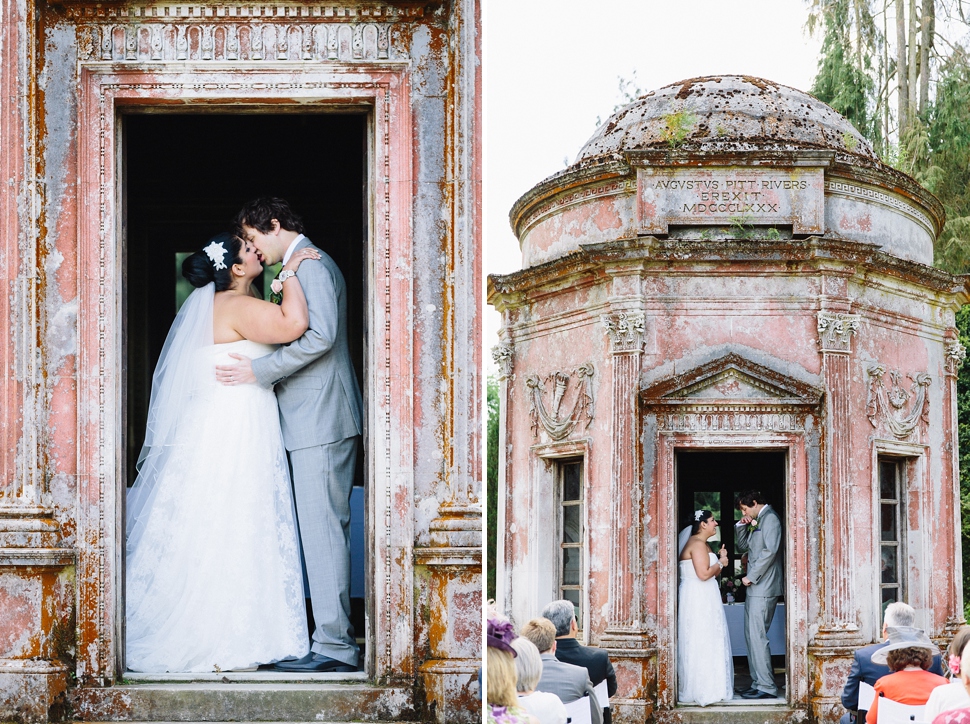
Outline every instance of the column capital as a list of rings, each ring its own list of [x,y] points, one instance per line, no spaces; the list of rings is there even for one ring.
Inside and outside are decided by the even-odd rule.
[[[945,373],[948,375],[956,376],[967,355],[967,351],[965,346],[957,340],[948,340],[944,345],[945,364],[944,365]]]
[[[638,353],[642,351],[645,326],[645,316],[643,312],[634,312],[623,311],[607,314],[602,314],[600,318],[606,330],[611,342],[611,350],[614,354],[623,353]]]
[[[818,342],[822,353],[840,353],[847,354],[851,353],[851,339],[853,334],[859,330],[860,315],[830,312],[822,310],[817,313],[817,329],[819,336]]]
[[[498,380],[510,378],[512,374],[514,354],[514,348],[508,344],[500,343],[492,347],[491,352],[493,360],[499,368]]]

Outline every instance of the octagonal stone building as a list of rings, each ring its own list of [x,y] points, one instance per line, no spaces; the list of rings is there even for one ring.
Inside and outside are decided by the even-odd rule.
[[[559,597],[575,602],[583,641],[608,650],[617,672],[612,721],[837,721],[840,694],[855,649],[881,638],[882,611],[890,601],[905,600],[917,610],[918,625],[946,641],[963,621],[956,447],[956,374],[966,352],[958,341],[953,314],[969,299],[965,280],[932,267],[933,245],[945,221],[940,203],[909,177],[881,163],[869,144],[839,113],[801,91],[749,76],[692,78],[649,93],[619,111],[598,130],[571,166],[535,186],[510,211],[522,252],[521,271],[490,277],[489,300],[503,315],[501,343],[492,351],[501,373],[498,600],[519,626]],[[785,594],[776,612],[770,639],[776,678],[784,688],[778,700],[742,710],[730,703],[701,710],[677,702],[677,535],[686,513],[711,508],[724,523],[721,533],[732,560],[721,586],[739,681],[744,680],[743,595],[732,585],[743,574],[733,538],[734,496],[745,489],[758,488],[784,520]]]

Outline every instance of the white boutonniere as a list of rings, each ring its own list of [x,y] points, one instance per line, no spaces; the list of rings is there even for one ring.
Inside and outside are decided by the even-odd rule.
[[[758,530],[759,523],[757,518],[750,520],[747,526],[748,531],[751,532]]]

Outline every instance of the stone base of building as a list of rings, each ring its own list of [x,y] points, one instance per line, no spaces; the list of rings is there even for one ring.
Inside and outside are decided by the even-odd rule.
[[[226,679],[226,683],[202,682],[126,684],[108,687],[78,687],[69,696],[76,721],[124,721],[147,722],[205,721],[251,721],[401,722],[424,719],[416,710],[413,689],[405,686],[378,686],[362,683],[270,683],[236,682]]]
[[[12,721],[21,724],[45,724],[50,721],[63,721],[69,714],[66,695],[67,683],[67,670],[64,666],[42,661],[0,660],[0,721]]]
[[[675,709],[657,711],[653,720],[658,724],[723,724],[727,722],[734,724],[800,724],[810,721],[806,710],[777,706],[731,705],[726,706],[692,707],[680,707]]]
[[[422,665],[421,670],[424,681],[426,703],[429,713],[429,720],[444,724],[476,724],[482,720],[481,690],[478,683],[479,672],[481,668],[481,659],[466,659],[462,660],[429,661]]]

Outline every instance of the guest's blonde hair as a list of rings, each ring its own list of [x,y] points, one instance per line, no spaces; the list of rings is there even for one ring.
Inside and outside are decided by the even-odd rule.
[[[516,669],[512,655],[495,647],[489,646],[487,652],[486,700],[488,704],[508,707],[517,705],[516,685],[517,677]]]
[[[531,641],[541,653],[545,653],[551,650],[556,638],[556,627],[552,622],[545,618],[536,618],[528,621],[521,629],[520,635]]]

